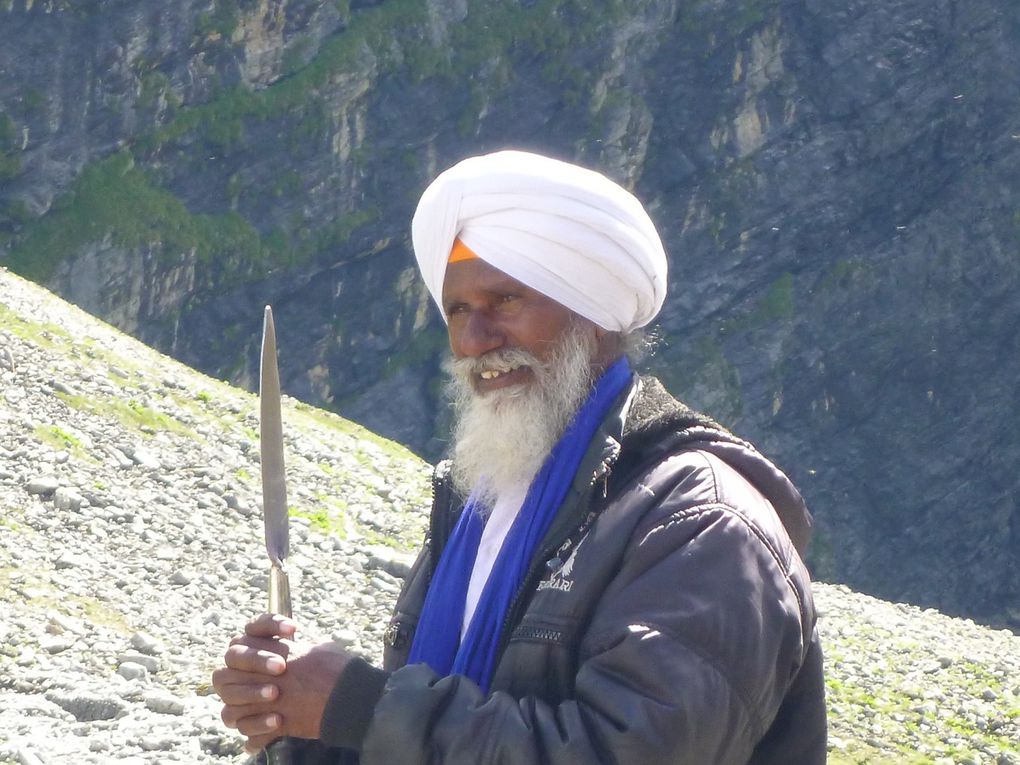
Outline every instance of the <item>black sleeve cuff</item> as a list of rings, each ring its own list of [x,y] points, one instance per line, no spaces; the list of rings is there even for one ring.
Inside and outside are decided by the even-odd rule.
[[[328,746],[360,750],[377,702],[381,697],[390,673],[373,666],[363,659],[355,657],[349,663],[332,691],[324,709],[320,727],[320,740]]]

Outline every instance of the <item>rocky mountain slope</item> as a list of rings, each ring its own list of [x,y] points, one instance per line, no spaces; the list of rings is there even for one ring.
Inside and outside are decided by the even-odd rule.
[[[677,393],[758,443],[794,475],[819,520],[811,566],[825,579],[1000,624],[1020,625],[1020,420],[1020,205],[1020,4],[1003,2],[819,0],[596,0],[187,0],[170,4],[142,0],[1,0],[0,10],[0,260],[166,353],[216,376],[252,388],[258,337],[249,324],[264,302],[274,302],[289,352],[282,374],[295,397],[334,409],[431,457],[441,451],[445,411],[438,403],[438,359],[445,340],[411,263],[407,226],[416,197],[435,173],[466,154],[513,145],[581,160],[618,178],[645,199],[672,256],[672,293],[659,323],[660,349],[651,364]]]
[[[209,673],[246,619],[265,610],[268,563],[262,540],[256,398],[189,370],[10,274],[0,273],[0,696],[0,740],[24,762],[204,762],[239,755],[237,741],[219,724],[216,700],[209,696]],[[429,493],[429,468],[404,449],[340,419],[289,399],[284,404],[293,554],[289,563],[296,609],[307,632],[335,638],[365,653],[377,652],[409,551],[420,541]]]
[[[64,763],[215,763],[243,761],[238,739],[220,723],[208,679],[228,641],[247,617],[264,609],[267,576],[259,507],[256,398],[186,368],[8,272],[0,270],[0,763],[60,765]],[[887,603],[822,583],[815,590],[827,658],[832,763],[1020,763],[1020,638],[910,606]],[[296,614],[307,634],[333,638],[377,659],[389,609],[423,527],[429,468],[407,451],[353,424],[290,399],[284,404],[292,526],[292,564]]]

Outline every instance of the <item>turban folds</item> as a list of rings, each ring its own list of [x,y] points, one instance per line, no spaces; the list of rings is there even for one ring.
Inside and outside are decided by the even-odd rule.
[[[442,287],[451,250],[457,237],[483,260],[503,272],[607,330],[626,332],[647,325],[659,311],[665,298],[667,264],[663,247],[653,224],[640,202],[629,192],[597,172],[535,154],[517,151],[504,151],[466,159],[439,175],[422,195],[412,222],[412,240],[417,262],[427,286],[442,312]]]

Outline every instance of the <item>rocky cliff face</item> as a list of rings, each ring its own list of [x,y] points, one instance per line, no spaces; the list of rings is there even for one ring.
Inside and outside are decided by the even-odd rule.
[[[1020,346],[1014,326],[1020,313],[1020,6],[995,2],[796,0],[585,2],[214,0],[174,3],[5,0],[0,9],[0,260],[199,369],[251,386],[262,303],[275,304],[287,391],[340,411],[433,457],[441,451],[445,414],[437,385],[443,328],[413,270],[407,227],[417,196],[434,174],[465,155],[511,145],[580,160],[624,182],[645,200],[671,254],[671,296],[659,322],[660,349],[650,364],[676,393],[753,439],[792,473],[818,517],[815,572],[875,593],[1017,626],[1020,618],[1020,476]]]

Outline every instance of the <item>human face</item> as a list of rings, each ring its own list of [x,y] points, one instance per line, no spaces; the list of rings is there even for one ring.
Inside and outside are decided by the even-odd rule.
[[[508,349],[521,349],[544,363],[549,359],[558,339],[575,320],[585,323],[587,329],[600,339],[604,333],[592,323],[580,318],[559,303],[514,279],[481,259],[473,259],[450,264],[447,269],[443,290],[443,308],[447,317],[450,346],[454,357],[483,359],[487,353]],[[481,394],[518,385],[528,385],[535,380],[535,371],[528,365],[518,366],[508,371],[495,364],[490,368],[482,367],[473,376],[474,390]]]

